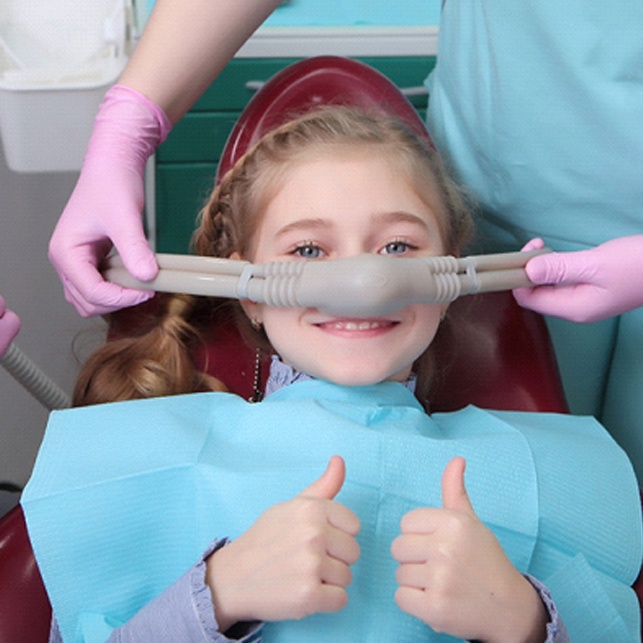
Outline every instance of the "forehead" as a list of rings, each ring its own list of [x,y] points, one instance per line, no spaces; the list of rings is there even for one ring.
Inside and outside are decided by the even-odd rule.
[[[294,159],[283,165],[272,177],[266,186],[267,192],[263,205],[263,221],[269,225],[272,219],[297,217],[315,212],[322,212],[331,217],[346,211],[356,213],[362,211],[407,211],[433,219],[440,218],[443,207],[433,179],[424,168],[413,166],[399,154],[387,154],[385,150],[371,147],[327,146],[300,154]]]

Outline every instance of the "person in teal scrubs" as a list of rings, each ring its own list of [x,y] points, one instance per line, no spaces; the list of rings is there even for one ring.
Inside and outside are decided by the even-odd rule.
[[[549,320],[571,410],[598,416],[628,451],[643,476],[643,312],[643,258],[643,182],[640,175],[643,158],[643,4],[637,0],[605,3],[599,0],[478,1],[446,0],[443,4],[437,65],[427,82],[430,94],[428,124],[436,145],[480,203],[478,247],[490,251],[516,249],[535,237],[562,254],[530,262],[528,273],[540,283],[563,281],[570,285],[517,293],[520,303],[545,313],[581,321],[620,317],[585,325],[553,319]]]
[[[536,236],[561,253],[531,261],[527,272],[543,287],[517,294],[522,305],[569,319],[602,319],[643,306],[643,290],[636,276],[642,271],[643,241],[641,234],[641,120],[643,84],[640,29],[643,8],[638,0],[621,0],[616,4],[595,0],[547,1],[527,0],[445,0],[441,21],[438,67],[428,83],[431,94],[429,124],[438,145],[482,205],[480,242],[482,248],[515,250]],[[240,3],[235,0],[158,0],[143,35],[117,85],[109,90],[99,114],[79,180],[52,236],[49,255],[61,278],[67,299],[85,316],[104,313],[148,299],[151,293],[127,289],[104,281],[96,266],[114,244],[130,273],[143,280],[152,278],[158,269],[142,230],[143,174],[147,159],[250,35],[281,2],[273,0]],[[643,313],[640,309],[615,319],[584,327],[552,320],[551,325],[572,410],[598,415],[628,449],[639,469],[643,469],[643,431],[639,431],[642,373]],[[568,252],[593,248],[584,255]],[[592,249],[612,238],[617,242]]]

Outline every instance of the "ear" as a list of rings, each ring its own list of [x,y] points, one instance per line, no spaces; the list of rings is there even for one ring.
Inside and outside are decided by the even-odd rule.
[[[261,305],[246,299],[247,300],[238,300],[244,312],[251,322],[255,322],[262,323]],[[229,257],[229,259],[236,260],[241,260],[242,258],[240,254],[235,251]]]
[[[262,313],[262,305],[251,301],[246,299],[244,300],[238,300],[244,312],[253,325],[253,327],[257,324],[263,324]]]

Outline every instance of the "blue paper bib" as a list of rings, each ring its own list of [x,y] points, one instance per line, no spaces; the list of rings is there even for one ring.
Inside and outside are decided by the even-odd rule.
[[[396,564],[390,554],[390,543],[398,535],[400,518],[413,507],[440,506],[440,481],[447,462],[457,454],[468,461],[466,484],[477,514],[489,525],[518,569],[535,575],[550,587],[573,640],[626,640],[638,627],[638,602],[630,587],[641,561],[641,517],[637,484],[626,456],[594,420],[560,415],[489,412],[470,407],[458,413],[427,416],[409,391],[395,382],[351,390],[316,380],[290,385],[255,406],[227,393],[197,394],[53,412],[36,465],[22,501],[34,550],[65,641],[103,642],[111,629],[123,623],[191,567],[214,538],[239,536],[269,506],[294,496],[320,476],[332,454],[344,456],[348,478],[337,499],[359,515],[361,558],[354,566],[348,606],[339,613],[313,616],[300,621],[266,624],[264,641],[283,643],[406,641],[450,641],[397,608],[394,602]]]

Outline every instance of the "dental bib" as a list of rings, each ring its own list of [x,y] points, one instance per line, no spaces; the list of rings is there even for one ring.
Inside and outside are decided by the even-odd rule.
[[[396,564],[389,551],[404,513],[421,506],[439,506],[442,471],[450,459],[459,454],[467,459],[466,485],[476,513],[493,531],[518,570],[532,574],[548,586],[573,641],[630,640],[638,626],[639,605],[631,587],[641,563],[641,516],[637,483],[627,457],[595,420],[562,415],[486,411],[471,407],[455,413],[427,415],[410,392],[401,384],[390,382],[368,387],[347,388],[312,379],[284,387],[259,404],[251,404],[229,393],[205,393],[77,408],[53,413],[33,473],[22,499],[31,541],[64,641],[101,642],[195,563],[215,538],[238,537],[267,507],[297,495],[322,474],[331,456],[339,453],[346,461],[347,480],[336,499],[354,511],[361,521],[359,561],[354,565],[347,607],[336,614],[318,614],[301,620],[265,624],[262,640],[271,643],[452,641],[399,609],[394,602]]]

